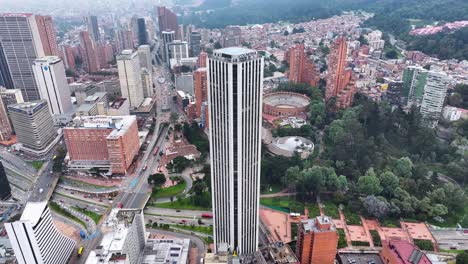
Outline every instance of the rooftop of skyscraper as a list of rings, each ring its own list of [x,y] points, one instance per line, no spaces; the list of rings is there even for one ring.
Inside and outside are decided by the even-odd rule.
[[[26,113],[33,113],[47,104],[47,101],[45,100],[36,100],[38,101],[34,101],[17,104],[9,105],[8,107],[9,111],[21,112]]]
[[[317,216],[316,218],[304,220],[303,219],[302,223],[306,232],[324,232],[332,230],[336,230],[336,229],[331,219],[327,216]]]

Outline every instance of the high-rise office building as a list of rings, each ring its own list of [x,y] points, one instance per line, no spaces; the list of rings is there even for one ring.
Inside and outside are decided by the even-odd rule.
[[[141,74],[142,84],[143,94],[145,98],[152,97],[154,93],[153,90],[153,84],[152,75],[149,70],[145,68],[141,68]]]
[[[58,134],[54,126],[53,119],[48,108],[48,104],[46,100],[38,100],[40,101],[35,101],[12,105],[8,105],[8,109],[13,126],[13,127],[17,136],[17,141],[23,145],[23,147],[33,153],[39,153],[39,155],[49,148],[51,144]]]
[[[214,220],[214,240],[216,253],[220,248],[226,248],[241,255],[254,253],[258,247],[259,201],[261,150],[263,70],[264,64],[263,57],[259,56],[255,50],[234,47],[214,51],[213,57],[208,60],[208,87],[210,142],[210,160],[212,168],[212,193]]]
[[[11,188],[6,174],[5,170],[1,161],[0,162],[0,200],[5,200],[11,197]]]
[[[299,223],[296,248],[296,255],[301,264],[334,264],[337,251],[338,239],[338,235],[335,227],[331,219],[326,216],[319,216],[313,219],[304,220]]]
[[[328,62],[328,74],[326,78],[327,84],[325,95],[325,100],[328,101],[332,98],[336,98],[336,108],[346,108],[351,106],[356,89],[355,85],[352,78],[352,71],[350,68],[346,68],[347,45],[345,37],[339,37],[333,44],[330,51]]]
[[[0,36],[0,86],[7,87],[5,88],[13,89],[14,87],[13,81],[10,72],[8,65],[8,63],[4,52],[3,45],[3,44]]]
[[[176,32],[178,30],[177,19],[177,15],[172,12],[164,6],[159,6],[161,7],[156,7],[156,11],[158,18],[159,32],[162,34],[163,31],[172,31]]]
[[[138,47],[138,52],[140,63],[141,68],[145,68],[149,70],[150,71],[152,71],[152,62],[151,49],[149,45],[142,45]]]
[[[137,19],[138,31],[138,45],[147,45],[148,43],[148,36],[146,28],[146,23],[144,18],[139,18]]]
[[[291,82],[296,83],[305,83],[309,84],[313,86],[317,86],[320,79],[320,76],[316,69],[314,64],[311,60],[307,58],[304,44],[299,44],[290,48],[287,53],[286,59],[288,60],[290,67],[288,74],[288,78]]]
[[[141,71],[138,53],[131,50],[124,50],[117,57],[118,72],[119,76],[122,97],[129,98],[130,108],[138,108],[143,101],[144,97],[141,78]]]
[[[12,128],[9,119],[7,111],[6,104],[5,105],[1,96],[0,97],[0,141],[6,141],[11,139],[12,133]]]
[[[168,64],[169,62],[168,60],[167,62],[168,50],[168,44],[173,42],[175,39],[175,31],[164,31],[160,34],[162,34],[163,45],[162,50],[163,48],[163,58]]]
[[[81,31],[79,36],[81,49],[80,49],[82,57],[83,63],[83,68],[89,73],[95,73],[99,71],[98,57],[97,56],[96,49],[96,45],[92,39],[91,38],[89,32],[85,31]]]
[[[172,42],[167,44],[167,62],[170,62],[171,59],[179,60],[184,58],[188,58],[189,54],[188,43],[184,41],[175,40]]]
[[[201,36],[200,32],[193,31],[190,35],[190,44],[192,57],[196,57],[200,54],[201,48]]]
[[[10,223],[5,223],[5,228],[15,253],[15,256],[19,264],[45,264],[49,263],[66,264],[74,249],[76,242],[62,234],[55,226],[52,220],[52,216],[47,205],[47,201],[34,203],[32,202],[27,203],[21,216],[20,220]]]
[[[92,15],[86,18],[87,27],[87,30],[90,34],[92,38],[95,42],[99,42],[100,40],[100,34],[99,29],[97,16]]]
[[[203,116],[202,109],[202,104],[208,100],[207,87],[207,73],[206,68],[198,68],[194,73],[194,85],[196,104],[196,114],[197,118],[201,118],[202,114]]]
[[[40,36],[44,51],[45,56],[58,56],[60,55],[58,46],[57,42],[57,38],[54,25],[51,16],[40,16],[36,15],[36,20]]]
[[[18,89],[8,89],[1,87],[0,88],[0,95],[2,98],[5,107],[12,104],[16,104],[23,103],[24,101],[21,91]]]
[[[25,101],[31,101],[40,99],[39,91],[35,82],[34,76],[31,65],[36,58],[45,56],[44,45],[43,45],[37,21],[36,16],[30,13],[5,13],[0,15],[0,40],[2,44],[3,56],[6,60],[8,71],[2,70],[2,75],[9,74],[9,77],[3,79],[11,79],[14,88],[21,90]],[[3,64],[1,68],[6,68]],[[9,86],[7,82],[6,86]]]
[[[71,121],[72,113],[71,95],[65,73],[65,69],[62,60],[56,56],[48,56],[35,60],[33,63],[33,69],[39,89],[41,98],[47,100],[50,112],[54,118],[55,124],[65,124]]]

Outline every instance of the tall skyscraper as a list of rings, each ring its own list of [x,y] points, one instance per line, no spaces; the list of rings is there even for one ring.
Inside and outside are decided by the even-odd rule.
[[[13,89],[14,87],[13,81],[10,72],[8,65],[8,63],[4,52],[3,45],[3,44],[0,36],[0,86],[7,87],[5,88]]]
[[[25,149],[33,154],[40,155],[50,147],[50,145],[57,136],[57,132],[54,127],[53,120],[48,108],[47,101],[45,100],[40,100],[38,101],[29,102],[13,105],[9,105],[8,109],[15,133],[16,133],[18,142],[22,144]]]
[[[164,31],[172,31],[176,32],[178,30],[177,19],[177,15],[172,12],[164,6],[159,6],[161,7],[155,7],[157,8],[156,13],[157,11],[159,29],[160,35]]]
[[[44,51],[45,56],[60,56],[55,29],[51,16],[40,16],[36,15],[36,20],[40,36]]]
[[[53,117],[56,124],[65,124],[71,121],[72,110],[70,90],[66,79],[64,66],[62,60],[56,56],[48,56],[35,60],[32,67],[35,75],[37,84],[38,84],[41,98],[47,100],[48,104],[49,110]]]
[[[200,32],[193,31],[190,35],[190,44],[192,57],[196,57],[200,54],[201,48],[201,36]]]
[[[143,94],[145,98],[152,97],[154,93],[153,90],[153,85],[152,76],[151,72],[147,69],[145,68],[141,68],[141,76],[142,84]]]
[[[11,198],[11,189],[6,173],[4,168],[2,162],[0,162],[0,200],[4,200],[9,198],[10,196]]]
[[[66,264],[74,249],[76,242],[60,233],[54,225],[50,211],[47,205],[47,201],[34,203],[32,202],[27,203],[20,220],[10,223],[4,225],[13,248],[17,260],[19,264],[44,264],[49,263]]]
[[[40,98],[37,86],[33,74],[31,65],[36,58],[45,56],[45,52],[36,18],[32,13],[5,13],[0,15],[0,40],[2,44],[3,53],[6,60],[9,74],[13,83],[14,88],[22,90],[25,101],[32,101]],[[3,68],[2,75],[5,73]],[[4,64],[1,68],[5,67]]]
[[[296,255],[301,264],[334,264],[335,257],[337,252],[338,236],[336,229],[331,219],[326,216],[319,216],[313,219],[304,220],[299,223],[296,248]]]
[[[140,66],[149,70],[150,71],[152,71],[152,60],[151,49],[149,45],[142,45],[138,47],[138,53],[140,62]]]
[[[85,31],[81,31],[79,37],[80,41],[81,53],[83,62],[83,66],[85,70],[89,73],[95,73],[99,71],[98,57],[97,56],[96,49],[96,45],[91,38],[89,32]]]
[[[92,15],[86,18],[88,32],[89,32],[92,38],[95,42],[99,42],[100,40],[100,34],[99,29],[97,16]]]
[[[424,93],[424,88],[427,82],[428,70],[418,66],[409,66],[404,69],[403,75],[403,79],[402,96],[404,97],[404,101],[409,105],[407,106],[415,105],[419,106],[421,104]]]
[[[313,86],[317,86],[320,79],[320,75],[316,70],[314,63],[310,60],[306,56],[304,44],[299,44],[290,48],[287,53],[286,59],[288,60],[290,67],[288,74],[288,78],[291,82],[296,83],[305,83],[309,84]]]
[[[7,111],[6,106],[3,101],[2,97],[0,95],[0,141],[6,141],[11,139],[12,133],[12,128],[9,120]]]
[[[350,68],[346,69],[347,61],[346,63],[347,49],[346,37],[339,37],[333,44],[330,50],[328,61],[329,69],[328,67],[327,84],[325,95],[325,100],[328,101],[332,98],[336,98],[336,108],[346,108],[351,106],[354,95],[356,91],[355,85],[352,79],[352,72]]]
[[[138,53],[131,50],[125,50],[117,56],[117,63],[122,97],[129,98],[130,108],[138,108],[141,104],[143,102],[144,96],[142,85],[140,64],[139,60]]]
[[[221,247],[227,247],[231,252],[235,251],[241,255],[253,253],[258,249],[259,198],[261,149],[263,70],[264,63],[263,57],[259,56],[255,50],[234,47],[214,51],[213,57],[208,60],[208,87],[210,142],[210,158],[212,169],[212,193],[214,220],[214,240],[216,253]]]
[[[128,49],[133,49],[133,35],[132,31],[124,29],[118,29],[116,32],[117,42],[116,40],[117,49],[117,53],[119,53],[123,50]]]
[[[196,102],[196,114],[197,118],[201,118],[202,114],[203,116],[202,109],[202,104],[208,100],[207,87],[207,73],[206,68],[198,68],[194,73],[194,86]]]
[[[168,64],[169,62],[168,60],[167,62],[168,50],[168,44],[174,41],[175,39],[175,31],[164,31],[160,34],[162,34],[163,46],[163,58]]]
[[[75,69],[76,67],[75,61],[75,57],[72,46],[66,45],[62,45],[61,48],[63,56],[65,67],[65,68],[70,69]]]
[[[146,23],[144,18],[138,18],[137,22],[138,28],[138,45],[147,45],[148,43],[148,36],[146,28]]]

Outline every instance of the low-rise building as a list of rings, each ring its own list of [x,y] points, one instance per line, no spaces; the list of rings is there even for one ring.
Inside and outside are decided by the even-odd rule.
[[[143,251],[143,255],[139,263],[146,264],[164,264],[168,263],[173,264],[185,264],[189,263],[190,239],[148,239],[145,247]]]
[[[292,250],[288,245],[284,243],[279,241],[268,245],[261,248],[255,253],[255,258],[258,264],[299,264],[299,261]]]
[[[426,255],[426,254],[414,245],[409,242],[405,240],[392,240],[390,241],[383,241],[382,250],[380,255],[383,260],[384,264],[430,264],[432,263]]]

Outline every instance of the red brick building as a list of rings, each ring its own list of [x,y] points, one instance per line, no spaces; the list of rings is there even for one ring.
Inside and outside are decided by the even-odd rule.
[[[56,38],[56,33],[51,16],[43,16],[37,15],[35,16],[42,45],[46,56],[59,56],[60,54]]]
[[[79,35],[80,43],[80,51],[83,62],[84,69],[89,73],[94,73],[98,72],[100,67],[97,54],[97,49],[96,45],[92,40],[88,31],[81,31]]]
[[[198,57],[197,64],[197,66],[200,68],[205,68],[207,65],[207,60],[208,54],[206,52],[202,51],[202,53],[201,51]]]
[[[288,73],[288,78],[291,82],[296,83],[305,83],[309,84],[313,86],[317,86],[320,79],[320,76],[312,60],[308,59],[305,50],[304,44],[298,44],[298,45],[291,47],[288,51],[285,56],[290,65],[290,69]]]
[[[405,240],[393,240],[389,241],[383,241],[382,250],[380,254],[382,259],[385,264],[430,264],[432,263],[426,255],[414,245],[409,242]]]
[[[339,37],[331,47],[328,61],[328,65],[327,85],[325,95],[325,100],[328,101],[332,98],[336,98],[336,108],[346,108],[351,106],[354,95],[356,92],[355,83],[354,83],[351,69],[346,68],[347,64],[346,59],[347,48],[346,37]]]
[[[125,174],[128,168],[138,153],[139,147],[139,142],[137,122],[135,116],[115,116],[111,117],[95,116],[84,117],[76,118],[73,125],[64,128],[64,135],[70,158],[71,163],[79,163],[82,168],[90,168],[106,165],[110,166],[111,172],[118,174]]]
[[[206,68],[200,68],[195,71],[194,72],[194,90],[195,94],[196,112],[196,116],[197,118],[201,118],[202,114],[202,103],[207,101],[208,100],[207,96],[207,73]]]
[[[338,239],[338,235],[331,219],[326,216],[319,216],[313,219],[304,220],[299,223],[296,248],[296,255],[301,264],[334,264],[335,257],[337,252]]]

